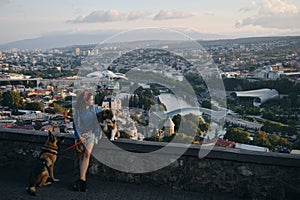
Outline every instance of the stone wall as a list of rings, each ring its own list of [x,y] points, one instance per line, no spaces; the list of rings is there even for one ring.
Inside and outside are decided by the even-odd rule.
[[[107,159],[114,163],[118,162],[116,166],[122,166],[122,163],[130,163],[130,166],[123,166],[125,170],[116,170],[114,166],[107,166],[103,164],[97,159],[93,158],[90,165],[89,174],[97,177],[103,180],[126,182],[136,184],[149,184],[177,190],[186,190],[202,193],[217,193],[225,196],[229,198],[256,199],[297,199],[300,194],[300,157],[295,155],[273,153],[257,152],[235,149],[220,148],[214,147],[212,150],[201,147],[201,152],[207,154],[204,158],[199,158],[199,153],[200,147],[194,145],[188,146],[180,144],[174,144],[168,147],[164,153],[154,153],[159,149],[166,147],[164,143],[131,141],[132,140],[119,139],[115,144],[119,149],[111,148],[111,143],[106,140],[102,140],[94,149],[94,156]],[[0,166],[7,165],[13,167],[17,165],[31,165],[39,153],[42,146],[46,140],[47,134],[46,132],[20,130],[0,129],[0,143],[2,150],[0,153]],[[137,154],[143,155],[148,152],[154,152],[153,156],[159,162],[169,159],[176,152],[188,147],[187,151],[177,159],[173,159],[171,164],[156,171],[144,173],[129,173],[123,171],[139,171],[140,165],[135,165],[139,157]],[[74,161],[75,155],[74,149],[63,153],[59,157],[56,168],[62,173],[70,173],[71,177],[75,175]],[[74,143],[72,135],[67,135],[61,149],[65,149]],[[130,156],[125,157],[120,153],[124,150],[131,152]],[[145,163],[149,164],[147,160],[145,155]]]

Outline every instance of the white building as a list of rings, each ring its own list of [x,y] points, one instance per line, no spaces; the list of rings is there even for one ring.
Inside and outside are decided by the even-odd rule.
[[[253,105],[255,106],[259,106],[263,103],[271,99],[279,97],[279,94],[277,90],[273,89],[264,88],[264,89],[251,90],[245,91],[239,91],[233,92],[232,91],[231,96],[233,99],[245,97],[251,98],[255,99],[253,101]]]
[[[281,70],[280,71],[278,66],[264,66],[263,69],[259,70],[256,70],[254,74],[254,78],[266,79],[271,80],[276,80],[280,78],[281,74],[285,73]]]
[[[170,136],[174,134],[175,133],[174,129],[175,125],[170,117],[169,117],[164,124],[164,136]]]
[[[75,51],[75,55],[78,56],[80,55],[80,48],[76,48]]]
[[[269,152],[269,149],[265,147],[263,147],[252,145],[244,144],[236,143],[235,146],[235,148],[240,149],[242,149],[252,151],[268,152]]]
[[[121,110],[121,106],[122,106],[121,100],[116,98],[112,96],[108,97],[107,97],[103,100],[102,104],[102,108],[110,108],[114,110]]]

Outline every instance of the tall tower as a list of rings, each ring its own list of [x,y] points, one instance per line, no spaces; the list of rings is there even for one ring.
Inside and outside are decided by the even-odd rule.
[[[174,130],[175,125],[170,117],[168,117],[168,118],[164,124],[164,136],[172,136],[170,135],[174,134],[175,131]]]

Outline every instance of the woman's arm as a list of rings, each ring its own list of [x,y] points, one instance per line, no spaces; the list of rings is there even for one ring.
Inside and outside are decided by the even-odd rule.
[[[101,108],[96,105],[94,105],[94,108],[96,115],[101,112],[102,112],[102,108]]]
[[[98,107],[97,105],[93,105],[95,114],[96,114],[94,122],[95,123],[94,130],[94,131],[97,137],[98,136],[100,135],[100,128],[99,123],[97,117],[97,113],[98,115],[101,111],[102,113],[102,108]]]

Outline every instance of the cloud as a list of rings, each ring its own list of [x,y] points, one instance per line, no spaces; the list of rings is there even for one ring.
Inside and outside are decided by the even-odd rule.
[[[251,7],[243,7],[245,8],[241,8],[240,7],[239,12],[246,13],[251,11],[254,9]]]
[[[70,20],[66,22],[73,23],[88,23],[107,22],[120,21],[124,19],[125,15],[117,10],[109,9],[111,10],[103,11],[94,11],[89,14],[90,15],[84,16],[80,16],[73,20]]]
[[[132,20],[136,20],[144,18],[148,16],[149,15],[151,14],[149,13],[144,13],[137,11],[130,11],[132,12],[128,13],[127,18],[127,20],[131,21]]]
[[[150,14],[146,12],[132,11],[128,13],[121,13],[120,11],[111,9],[110,10],[104,11],[101,10],[92,12],[86,16],[79,16],[76,18],[72,20],[69,20],[66,22],[71,23],[103,23],[107,22],[124,21],[129,21],[136,20],[144,18]]]
[[[89,14],[85,16],[79,16],[76,18],[72,20],[68,20],[67,23],[103,23],[107,22],[124,21],[131,21],[135,20],[144,19],[148,17],[148,16],[152,14],[148,12],[132,11],[127,13],[121,13],[120,11],[111,9],[106,11],[101,10],[97,11],[94,11]],[[161,10],[151,19],[154,20],[160,20],[179,19],[188,18],[194,16],[193,14],[187,12],[175,11],[169,11]],[[211,15],[213,15],[212,12]]]
[[[175,19],[179,19],[188,18],[194,16],[193,14],[187,12],[177,11],[170,11],[162,10],[157,14],[155,15],[153,19],[156,20],[164,20]]]
[[[294,5],[287,2],[283,0],[264,0],[262,3],[252,2],[252,5],[259,9],[257,14],[238,21],[235,25],[236,28],[241,28],[250,25],[258,26],[266,28],[287,29],[300,29],[300,10]]]
[[[242,28],[244,26],[251,25],[253,23],[253,19],[249,17],[245,19],[244,19],[241,21],[236,22],[235,27],[238,28]]]

